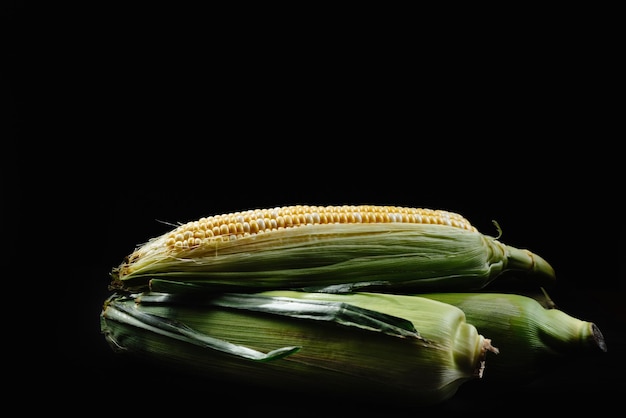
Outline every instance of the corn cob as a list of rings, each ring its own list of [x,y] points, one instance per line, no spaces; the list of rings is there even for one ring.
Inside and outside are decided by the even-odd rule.
[[[474,326],[466,322],[463,312],[454,306],[415,296],[384,294],[355,294],[347,295],[285,291],[252,294],[174,294],[150,293],[123,295],[115,294],[105,302],[101,315],[101,330],[114,350],[174,367],[179,371],[198,373],[203,376],[233,383],[245,383],[288,392],[301,391],[318,395],[343,393],[347,396],[383,396],[411,404],[436,404],[452,397],[464,381],[481,379],[488,353],[497,353],[490,340],[479,334]]]
[[[186,223],[137,247],[111,274],[111,290],[175,292],[202,289],[216,291],[257,291],[277,289],[347,291],[404,288],[416,291],[463,290],[480,290],[506,271],[516,271],[530,275],[545,286],[554,280],[554,270],[544,259],[530,251],[503,244],[493,237],[481,233],[462,216],[448,211],[391,206],[310,206],[299,205],[267,209],[251,210],[213,216]]]
[[[488,335],[496,341],[502,354],[491,360],[487,380],[492,383],[526,383],[570,359],[578,360],[597,353],[607,352],[607,348],[603,334],[595,323],[579,319],[557,308],[546,308],[532,297],[516,294],[480,292],[482,293],[426,293],[419,296],[454,305],[463,310],[466,315],[467,321],[475,325],[480,332]]]

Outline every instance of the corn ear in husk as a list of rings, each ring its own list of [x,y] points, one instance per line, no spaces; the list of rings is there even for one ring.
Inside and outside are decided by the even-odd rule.
[[[246,211],[204,218],[184,224],[140,246],[112,271],[111,290],[135,292],[148,290],[168,293],[204,290],[233,292],[283,289],[302,290],[322,290],[326,292],[375,291],[423,292],[428,291],[465,291],[482,289],[505,272],[517,272],[547,287],[555,280],[554,270],[542,257],[530,251],[509,246],[492,237],[481,233],[460,215],[448,211],[387,206],[290,206],[278,208]]]
[[[454,305],[463,310],[469,322],[476,326],[478,330],[497,341],[502,354],[490,360],[487,381],[491,383],[526,383],[571,359],[582,365],[591,356],[608,351],[606,341],[598,326],[593,322],[580,319],[557,308],[546,308],[537,300],[532,297],[518,294],[481,292],[482,293],[426,293],[419,296]]]
[[[474,326],[466,322],[464,313],[454,306],[425,298],[404,295],[362,294],[345,295],[283,291],[253,294],[177,295],[150,292],[127,295],[115,294],[105,302],[101,315],[101,329],[114,351],[140,356],[212,379],[252,384],[289,393],[343,394],[363,398],[367,396],[388,396],[390,400],[417,405],[436,404],[452,397],[464,382],[481,378],[486,362],[487,353],[499,351]]]

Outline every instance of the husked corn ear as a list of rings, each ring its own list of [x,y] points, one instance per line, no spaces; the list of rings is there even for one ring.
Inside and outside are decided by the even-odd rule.
[[[556,308],[547,309],[535,299],[524,295],[501,293],[426,293],[419,296],[451,304],[460,308],[466,315],[467,321],[476,326],[478,330],[497,341],[502,354],[492,359],[489,364],[488,381],[494,383],[526,383],[567,360],[573,359],[584,368],[584,359],[589,359],[591,355],[606,352],[607,348],[603,335],[595,323],[580,319]]]
[[[114,295],[106,302],[101,314],[101,330],[114,350],[173,367],[179,371],[196,373],[215,380],[245,383],[287,392],[300,391],[317,395],[344,393],[346,397],[386,396],[391,400],[413,404],[435,404],[452,397],[463,382],[481,378],[490,356],[498,351],[474,326],[466,322],[463,311],[451,305],[415,296],[384,294],[355,294],[347,295],[285,291],[252,294],[179,294],[145,293],[126,296]]]
[[[112,274],[111,289],[137,292],[149,289],[155,291],[178,291],[187,287],[224,291],[240,290],[246,288],[256,290],[281,289],[309,289],[340,285],[352,290],[398,287],[439,290],[444,289],[467,290],[483,288],[503,272],[515,269],[547,282],[554,280],[554,270],[544,259],[529,251],[508,246],[489,236],[482,234],[461,215],[447,211],[393,206],[310,206],[299,205],[245,211],[213,216],[186,223],[136,248]]]

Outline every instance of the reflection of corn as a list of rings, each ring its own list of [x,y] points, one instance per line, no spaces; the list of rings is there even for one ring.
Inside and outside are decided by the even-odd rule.
[[[125,296],[114,295],[106,302],[101,314],[101,329],[114,350],[136,355],[217,379],[245,382],[271,388],[308,391],[315,394],[341,393],[358,397],[393,395],[397,400],[417,404],[435,404],[453,396],[464,381],[481,378],[484,365],[488,369],[488,352],[498,353],[473,325],[466,323],[464,313],[456,307],[433,300],[414,296],[383,294],[335,294],[275,291],[253,294],[181,295],[150,293]]]
[[[481,289],[506,270],[518,270],[549,282],[554,279],[554,271],[548,263],[536,254],[500,243],[496,238],[481,234],[462,216],[447,211],[389,206],[288,206],[269,209],[251,210],[203,218],[183,225],[138,247],[112,274],[111,289],[133,291],[148,290],[173,292],[196,287],[213,290],[324,288],[330,286],[343,286],[343,290],[369,290],[392,287],[422,291],[450,289],[455,291]]]
[[[596,324],[576,318],[556,308],[546,309],[537,300],[523,295],[495,293],[426,293],[419,296],[451,304],[463,310],[469,323],[475,326],[482,333],[497,341],[501,354],[489,362],[488,381],[495,383],[526,382],[549,369],[558,365],[567,358],[583,359],[585,355],[605,352],[607,349],[604,338]]]

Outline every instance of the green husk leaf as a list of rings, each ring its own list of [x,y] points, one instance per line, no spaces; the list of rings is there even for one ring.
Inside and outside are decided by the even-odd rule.
[[[380,332],[394,336],[420,338],[419,333],[411,322],[405,319],[341,302],[314,300],[302,300],[286,297],[275,297],[250,294],[224,294],[217,297],[199,295],[195,296],[185,295],[146,293],[137,297],[139,303],[148,304],[160,303],[187,304],[224,307],[304,319],[333,322],[346,326],[352,326]]]
[[[102,319],[122,322],[193,344],[251,360],[262,361],[269,361],[285,357],[298,351],[301,347],[285,347],[274,350],[268,353],[264,353],[245,347],[214,338],[193,329],[182,322],[133,309],[119,300],[111,299],[102,314]],[[114,347],[122,347],[117,341],[110,341]],[[106,322],[102,322],[103,332],[107,330]]]

